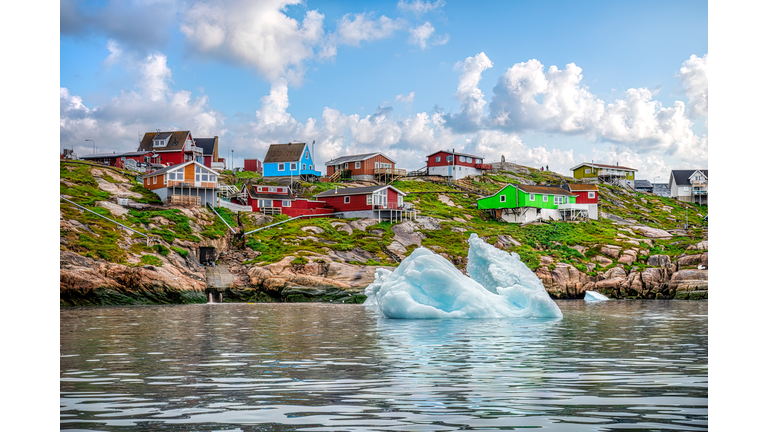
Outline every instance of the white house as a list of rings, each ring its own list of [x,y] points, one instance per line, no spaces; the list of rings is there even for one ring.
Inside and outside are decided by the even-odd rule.
[[[670,176],[669,182],[670,196],[675,199],[686,202],[691,202],[704,205],[708,205],[708,169],[698,169],[696,170],[672,170]]]

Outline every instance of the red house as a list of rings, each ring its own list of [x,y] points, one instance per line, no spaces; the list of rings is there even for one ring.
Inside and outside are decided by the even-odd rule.
[[[338,157],[332,160],[325,162],[327,169],[327,175],[329,178],[350,177],[355,180],[364,180],[368,181],[379,180],[387,180],[390,178],[406,174],[406,170],[402,169],[396,169],[394,160],[379,152],[373,153]]]
[[[173,132],[146,132],[136,152],[147,151],[151,151],[159,156],[157,163],[168,166],[193,161],[204,164],[203,149],[195,144],[195,142],[189,131],[175,131]]]
[[[304,198],[295,198],[288,187],[284,186],[252,185],[244,185],[243,190],[247,201],[239,203],[250,206],[254,212],[259,212],[272,215],[277,214],[283,214],[293,217],[304,215],[314,215],[318,214],[327,215],[334,213],[334,209],[327,206],[325,202],[309,200]]]
[[[254,172],[263,173],[263,167],[262,162],[258,159],[244,159],[244,166],[243,170],[246,171]]]
[[[336,213],[340,213],[339,217],[353,217],[397,219],[412,216],[413,212],[412,205],[402,202],[406,194],[390,185],[376,186],[334,189],[315,195],[314,198],[324,201],[328,206],[333,208]]]
[[[589,212],[589,217],[592,219],[598,219],[598,203],[599,199],[598,194],[599,189],[597,185],[589,184],[580,184],[576,183],[574,184],[567,184],[565,189],[576,195],[576,204],[588,204]]]
[[[483,164],[483,158],[479,156],[451,151],[439,151],[427,156],[426,162],[428,175],[447,177],[455,179],[460,179],[472,175],[482,175],[484,171],[491,170],[491,164]]]

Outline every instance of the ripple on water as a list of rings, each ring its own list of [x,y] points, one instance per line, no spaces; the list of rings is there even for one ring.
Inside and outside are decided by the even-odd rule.
[[[141,316],[135,314],[136,308],[84,308],[60,310],[61,429],[81,430],[172,429],[239,430],[256,425],[279,430],[451,430],[474,428],[534,427],[557,431],[636,430],[707,430],[708,420],[707,302],[669,302],[625,301],[586,305],[582,302],[559,301],[563,320],[461,320],[407,321],[380,319],[359,305],[297,304],[223,304],[213,308],[197,305],[140,307]]]

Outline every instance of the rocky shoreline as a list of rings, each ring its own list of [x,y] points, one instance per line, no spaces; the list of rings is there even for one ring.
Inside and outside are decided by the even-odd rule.
[[[225,302],[306,302],[310,301],[360,303],[366,299],[362,291],[373,281],[376,268],[392,266],[370,266],[348,263],[365,261],[367,251],[361,250],[313,254],[304,257],[307,263],[293,264],[295,256],[287,256],[278,262],[263,266],[242,264],[258,257],[258,252],[225,248],[219,258],[218,270],[230,273],[232,282],[217,288]],[[207,301],[206,289],[211,286],[206,275],[207,268],[200,265],[192,252],[185,258],[170,255],[162,258],[163,266],[117,264],[85,257],[69,251],[60,251],[60,302],[61,306],[140,304],[203,303]],[[642,267],[636,266],[627,272],[622,265],[590,275],[567,263],[557,262],[546,256],[541,258],[541,265],[535,272],[553,299],[581,299],[587,290],[597,291],[616,299],[706,299],[708,290],[708,259],[707,244],[705,240],[674,262],[666,255],[650,255]],[[417,231],[439,225],[439,221],[426,218],[415,222],[407,221],[392,227],[396,235],[389,249],[400,256],[408,245],[419,245],[423,235]],[[624,261],[635,262],[638,254],[645,254],[652,243],[651,239],[633,239],[628,237],[629,244],[637,246],[624,249],[616,246],[605,246],[591,260],[602,265]],[[516,240],[506,236],[499,236],[495,246],[501,249],[514,251]],[[336,229],[349,230],[349,224],[340,224]],[[467,263],[460,260],[455,265],[462,269]],[[232,242],[218,241],[219,247]],[[356,221],[355,225],[366,225],[364,221]]]

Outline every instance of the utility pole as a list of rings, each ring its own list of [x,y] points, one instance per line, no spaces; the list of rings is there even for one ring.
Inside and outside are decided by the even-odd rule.
[[[95,141],[91,139],[87,139],[84,141],[88,142],[86,141],[91,141],[93,144],[93,153],[94,155],[96,150]]]

